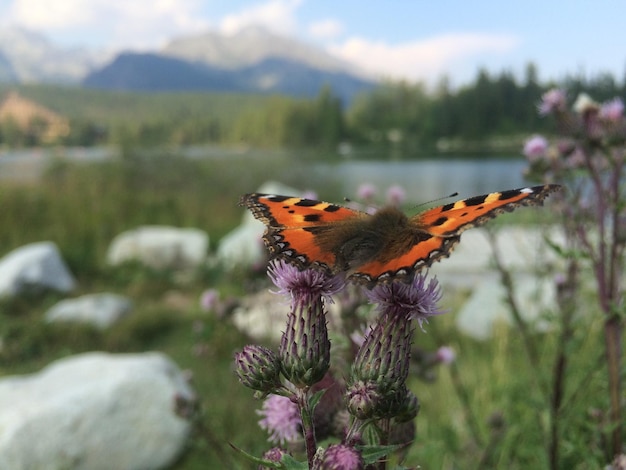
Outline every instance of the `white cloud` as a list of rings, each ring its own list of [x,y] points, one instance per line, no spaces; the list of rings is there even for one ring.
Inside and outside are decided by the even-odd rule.
[[[265,27],[268,29],[281,34],[294,34],[297,29],[297,22],[295,16],[295,12],[302,2],[302,0],[271,0],[264,3],[260,3],[226,16],[220,22],[220,29],[223,33],[230,34],[235,33],[248,26],[252,25]]]
[[[384,42],[374,42],[361,38],[351,38],[340,44],[331,46],[329,50],[340,57],[357,65],[366,71],[376,76],[422,80],[431,83],[444,74],[449,73],[464,65],[466,61],[485,57],[491,54],[499,54],[512,50],[518,45],[519,41],[515,36],[506,35],[471,33],[451,33],[430,38],[396,45],[390,45]],[[477,68],[474,62],[471,69]]]
[[[6,10],[5,24],[9,22],[49,34],[60,34],[66,37],[76,37],[77,46],[81,41],[89,43],[91,38],[97,37],[103,39],[107,46],[118,47],[154,47],[174,35],[195,32],[206,28],[210,25],[197,14],[201,6],[201,0],[53,0],[14,0]]]
[[[342,34],[344,30],[344,26],[340,21],[335,19],[331,18],[319,21],[310,24],[309,28],[309,32],[315,37],[322,39],[332,39],[337,37]]]

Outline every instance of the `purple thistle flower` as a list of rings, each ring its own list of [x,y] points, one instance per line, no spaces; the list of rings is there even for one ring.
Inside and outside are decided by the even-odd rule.
[[[356,448],[342,444],[333,444],[326,449],[321,460],[320,468],[326,470],[362,470],[364,467],[364,462],[360,453]]]
[[[534,162],[545,156],[548,148],[548,143],[547,139],[542,136],[538,135],[534,135],[525,142],[523,150],[523,154],[525,155],[530,162]]]
[[[200,306],[203,311],[210,311],[215,310],[218,305],[219,301],[220,295],[219,291],[215,289],[207,289],[201,294],[200,299]]]
[[[278,447],[274,447],[266,451],[263,455],[263,459],[267,460],[271,462],[280,462],[283,456],[288,454],[286,451]],[[268,468],[263,466],[259,466],[259,470]]]
[[[599,117],[604,120],[612,122],[616,122],[620,121],[623,117],[624,109],[624,104],[621,98],[617,97],[609,101],[602,104],[599,111]]]
[[[367,183],[362,183],[357,189],[357,195],[358,199],[367,201],[372,199],[377,195],[378,189],[373,184]]]
[[[277,443],[295,442],[301,438],[301,427],[302,423],[298,406],[286,397],[278,395],[269,395],[265,400],[261,409],[256,412],[264,418],[259,421],[259,426],[270,434],[268,441]]]
[[[388,314],[402,316],[406,320],[417,320],[421,329],[424,323],[431,316],[443,313],[437,305],[442,295],[441,290],[436,278],[432,278],[427,284],[427,276],[423,274],[417,274],[409,283],[393,282],[386,284],[378,284],[372,289],[364,292],[371,302],[377,304],[379,310]]]
[[[455,361],[456,357],[456,353],[451,347],[447,346],[441,346],[436,353],[436,359],[442,364],[450,364]]]
[[[542,100],[538,107],[539,115],[545,115],[552,114],[552,113],[565,111],[566,107],[566,93],[562,90],[554,88],[550,90],[542,95]]]
[[[401,186],[397,185],[393,185],[388,188],[387,193],[387,203],[394,206],[400,206],[406,199],[406,192]]]
[[[344,288],[345,284],[345,280],[342,275],[330,276],[324,271],[316,269],[309,269],[301,270],[297,267],[282,260],[271,260],[268,266],[268,275],[278,289],[277,293],[289,296],[292,301],[301,301],[308,302],[312,298],[317,297],[321,297],[332,303],[332,296]]]

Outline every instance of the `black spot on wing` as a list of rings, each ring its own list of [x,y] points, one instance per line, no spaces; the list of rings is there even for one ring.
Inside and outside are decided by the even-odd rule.
[[[506,200],[519,196],[521,191],[519,190],[509,190],[505,191],[502,191],[499,197],[499,200]]]
[[[307,222],[316,222],[320,221],[321,218],[319,214],[308,214],[304,216],[304,221]]]
[[[324,211],[329,212],[334,212],[340,209],[341,209],[341,207],[333,204],[331,204],[324,208]]]
[[[442,225],[449,219],[446,217],[441,217],[432,223],[433,226],[437,226]]]
[[[289,196],[283,196],[277,195],[273,195],[267,198],[274,202],[282,202],[286,200],[292,198]]]
[[[464,201],[465,205],[468,206],[476,206],[480,205],[484,203],[488,195],[480,195],[482,196],[477,196],[471,197],[465,200]]]
[[[306,199],[302,199],[293,205],[296,205],[294,206],[307,207],[311,207],[320,204],[320,202],[315,200]]]

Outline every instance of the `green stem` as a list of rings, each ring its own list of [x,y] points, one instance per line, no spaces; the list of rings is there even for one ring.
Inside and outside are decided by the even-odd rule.
[[[313,419],[313,414],[310,406],[308,388],[304,389],[298,389],[296,396],[297,404],[300,410],[303,431],[309,468],[312,468],[317,447]]]

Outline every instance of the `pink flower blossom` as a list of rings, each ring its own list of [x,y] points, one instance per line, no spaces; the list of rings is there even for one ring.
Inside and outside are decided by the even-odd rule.
[[[430,316],[445,313],[437,307],[442,295],[440,286],[434,277],[428,280],[426,274],[417,273],[409,283],[393,282],[386,284],[378,284],[370,290],[365,291],[366,298],[377,306],[380,311],[395,315],[403,316],[408,320],[416,320],[422,329],[425,322],[427,323]]]
[[[451,364],[456,358],[456,353],[451,347],[447,346],[442,346],[436,351],[436,356],[439,362],[443,364]]]
[[[624,108],[624,104],[621,98],[617,97],[609,101],[602,104],[599,111],[599,117],[608,121],[616,122],[623,118]]]
[[[370,200],[374,198],[378,192],[378,189],[373,184],[367,183],[362,183],[357,189],[357,195],[358,199],[363,200]]]
[[[542,100],[538,107],[539,113],[541,115],[547,115],[559,111],[564,111],[566,107],[566,93],[562,90],[554,88],[550,90],[542,95]]]
[[[393,185],[388,188],[387,193],[387,202],[391,205],[396,206],[400,206],[406,199],[406,192],[401,186],[397,185]]]
[[[548,140],[542,136],[538,135],[534,135],[525,142],[523,150],[523,153],[531,163],[545,157],[548,146]]]
[[[200,299],[200,306],[203,311],[210,311],[215,310],[219,301],[220,293],[215,289],[207,289],[201,294]]]
[[[321,468],[332,470],[359,470],[364,468],[364,462],[360,453],[356,448],[341,444],[331,444],[326,450],[323,456]]]
[[[288,398],[283,396],[270,394],[265,400],[261,409],[256,413],[264,417],[259,422],[259,426],[270,433],[268,440],[275,443],[296,442],[300,437],[301,419],[298,407]]]

